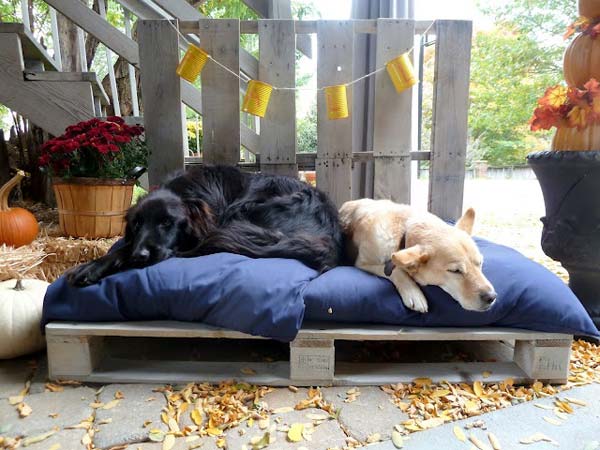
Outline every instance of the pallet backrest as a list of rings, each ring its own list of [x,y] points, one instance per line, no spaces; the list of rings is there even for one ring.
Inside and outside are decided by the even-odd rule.
[[[273,90],[266,117],[260,120],[260,134],[240,123],[240,90],[245,91],[245,83],[210,61],[202,71],[203,163],[240,164],[240,143],[257,155],[257,168],[266,173],[297,175],[298,166],[316,169],[317,186],[329,194],[338,206],[353,197],[353,166],[372,161],[374,198],[388,198],[400,202],[410,203],[411,159],[426,159],[430,160],[429,210],[445,219],[456,219],[461,214],[465,169],[470,55],[472,24],[466,21],[436,21],[430,32],[436,35],[431,151],[412,151],[413,93],[411,89],[397,94],[385,70],[374,75],[373,149],[353,149],[353,119],[327,120],[324,91],[317,93],[317,133],[318,149],[316,154],[297,154],[295,92],[290,90]],[[386,62],[413,47],[416,34],[422,33],[429,24],[425,22],[395,19],[324,21],[202,19],[192,22],[179,22],[180,32],[199,36],[201,44],[215,59],[235,73],[240,71],[240,33],[256,33],[259,41],[258,79],[278,87],[295,87],[296,35],[316,34],[318,55],[317,72],[317,88],[347,83],[357,77],[353,72],[354,44],[357,33],[368,33],[376,36],[376,68],[383,67]],[[174,74],[173,59],[178,55],[177,30],[165,20],[143,20],[139,27],[141,78],[148,140],[152,151],[150,170],[151,183],[157,182],[168,172],[183,165],[182,158],[174,149],[180,149],[184,127],[181,111],[181,88],[187,88]],[[352,115],[352,95],[356,84],[348,87],[348,104]]]

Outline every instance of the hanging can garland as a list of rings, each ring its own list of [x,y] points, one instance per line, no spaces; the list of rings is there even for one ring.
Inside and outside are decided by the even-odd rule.
[[[415,76],[413,66],[408,53],[403,53],[403,54],[386,63],[386,68],[397,92],[400,93],[416,84],[418,79]]]
[[[177,67],[176,72],[180,77],[192,83],[195,82],[201,72],[209,57],[208,53],[202,49],[192,44],[190,44],[184,56]]]
[[[263,118],[265,117],[266,112],[273,88],[270,84],[256,80],[250,80],[242,103],[242,111]]]
[[[337,85],[333,86],[329,86],[324,88],[325,99],[328,119],[333,120],[347,118],[349,115],[348,109],[346,85]]]

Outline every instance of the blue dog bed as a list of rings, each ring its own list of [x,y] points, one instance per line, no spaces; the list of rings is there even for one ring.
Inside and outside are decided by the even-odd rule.
[[[223,253],[189,259],[173,258],[147,268],[131,270],[105,278],[98,284],[83,288],[71,288],[62,277],[50,286],[45,297],[42,324],[57,320],[82,322],[146,320],[170,320],[193,321],[284,341],[293,341],[304,319],[336,322],[379,323],[403,326],[441,326],[464,327],[498,326],[599,337],[599,333],[585,310],[573,293],[560,279],[543,267],[510,248],[476,238],[476,242],[484,256],[483,271],[498,292],[498,299],[490,310],[482,313],[466,311],[439,287],[429,286],[423,288],[429,303],[429,313],[422,314],[406,309],[391,282],[351,267],[339,267],[321,275],[297,261],[282,259],[253,259],[238,255]]]

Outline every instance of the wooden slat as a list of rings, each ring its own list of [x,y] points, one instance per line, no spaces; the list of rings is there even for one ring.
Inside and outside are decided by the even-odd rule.
[[[60,135],[68,125],[89,119],[94,116],[94,106],[91,85],[87,82],[61,82],[25,81],[23,77],[24,63],[20,36],[15,33],[0,33],[0,87],[0,103],[30,119],[34,123],[54,135]]]
[[[412,143],[412,89],[407,89],[401,93],[397,93],[386,70],[376,74],[375,83],[374,117],[373,152],[375,157],[374,166],[374,199],[390,199],[396,202],[410,204],[411,178],[411,162],[410,151]],[[384,67],[387,62],[412,48],[414,39],[414,22],[407,20],[385,19],[377,19],[376,68]]]
[[[160,13],[150,6],[144,2],[139,0],[115,0],[122,6],[131,12],[140,19],[160,19],[164,18]]]
[[[148,176],[151,186],[160,183],[168,173],[184,167],[180,79],[173,69],[179,62],[178,37],[176,30],[165,20],[144,20],[138,22],[138,37],[140,44],[140,73],[142,93],[142,97],[144,104],[144,123],[146,131],[146,138],[150,151]]]
[[[278,91],[274,90],[271,96],[266,115],[261,121],[260,134],[259,138],[261,153],[261,171],[265,173],[272,173],[297,177],[296,158],[296,122],[295,91],[287,90]],[[259,66],[259,79],[276,87],[290,87],[295,86],[295,35],[293,31],[294,24],[292,20],[259,20],[259,47],[260,51]]]
[[[240,110],[239,79],[224,70],[213,63],[209,63],[204,68],[202,74],[203,141],[203,149],[204,159],[207,163],[218,164],[238,164],[240,157]],[[225,19],[200,19],[199,24],[199,35],[204,48],[217,60],[235,73],[239,73],[239,20]]]
[[[52,71],[57,71],[61,69],[56,63],[56,61],[49,55],[44,47],[38,42],[30,31],[24,27],[23,23],[0,23],[0,33],[14,33],[20,36],[23,58],[26,60],[35,60],[40,61],[43,63],[45,70]]]
[[[136,43],[101,17],[84,3],[79,1],[65,0],[47,0],[47,3],[54,7],[58,11],[87,32],[99,40],[116,53],[132,64],[137,65],[139,61],[138,51],[138,47]]]
[[[312,34],[317,33],[317,29],[319,20],[295,20],[295,30],[296,34]],[[355,33],[362,33],[373,34],[377,32],[377,21],[374,19],[364,19],[362,20],[353,20],[355,27]],[[244,34],[258,34],[258,22],[255,20],[242,20],[240,24],[240,31]],[[180,30],[185,33],[195,33],[196,27],[195,22],[188,19],[182,19],[180,22]],[[415,21],[415,34],[422,34],[432,23],[429,19],[422,21]]]
[[[252,153],[257,154],[260,148],[260,139],[258,134],[253,130],[246,125],[242,123],[241,126],[241,144]]]
[[[42,72],[26,71],[24,73],[25,80],[34,81],[55,81],[53,82],[62,81],[67,82],[69,81],[90,82],[94,96],[99,98],[101,104],[107,105],[111,103],[102,85],[99,81],[95,72],[66,72],[46,71]]]
[[[446,340],[465,341],[522,340],[555,339],[559,340],[570,339],[571,335],[563,333],[551,333],[513,328],[493,327],[477,327],[473,328],[461,327],[407,327],[386,325],[356,324],[351,325],[332,322],[312,322],[306,321],[296,337],[302,339],[366,340],[401,341],[442,341]],[[110,336],[133,337],[137,336],[150,337],[204,338],[247,339],[265,339],[244,333],[193,322],[163,321],[97,322],[67,322],[55,321],[46,325],[46,333],[53,336]]]
[[[352,89],[347,89],[348,105],[350,117],[344,119],[334,120],[328,120],[324,91],[319,91],[317,95],[317,127],[318,143],[316,169],[317,173],[317,184],[319,188],[327,192],[338,207],[344,202],[351,199],[352,193],[352,121],[351,117],[352,95]],[[318,58],[317,87],[322,87],[347,83],[352,80],[353,42],[353,21],[319,21],[318,26]]]
[[[446,220],[454,220],[461,216],[463,198],[468,121],[470,59],[471,49],[472,21],[448,21],[436,21],[436,56],[434,74],[434,89],[428,207],[429,211]]]

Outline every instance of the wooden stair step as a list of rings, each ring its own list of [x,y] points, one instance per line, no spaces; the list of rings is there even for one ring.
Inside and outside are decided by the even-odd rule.
[[[110,105],[110,100],[102,85],[98,79],[95,72],[47,72],[25,71],[24,74],[25,80],[32,81],[61,81],[86,82],[90,82],[92,86],[92,90],[95,97],[99,98],[101,105]]]
[[[40,61],[44,66],[45,70],[50,71],[59,71],[60,69],[54,60],[39,42],[38,42],[30,31],[26,29],[22,23],[16,23],[0,22],[0,33],[12,33],[17,34],[20,36],[24,61]]]

